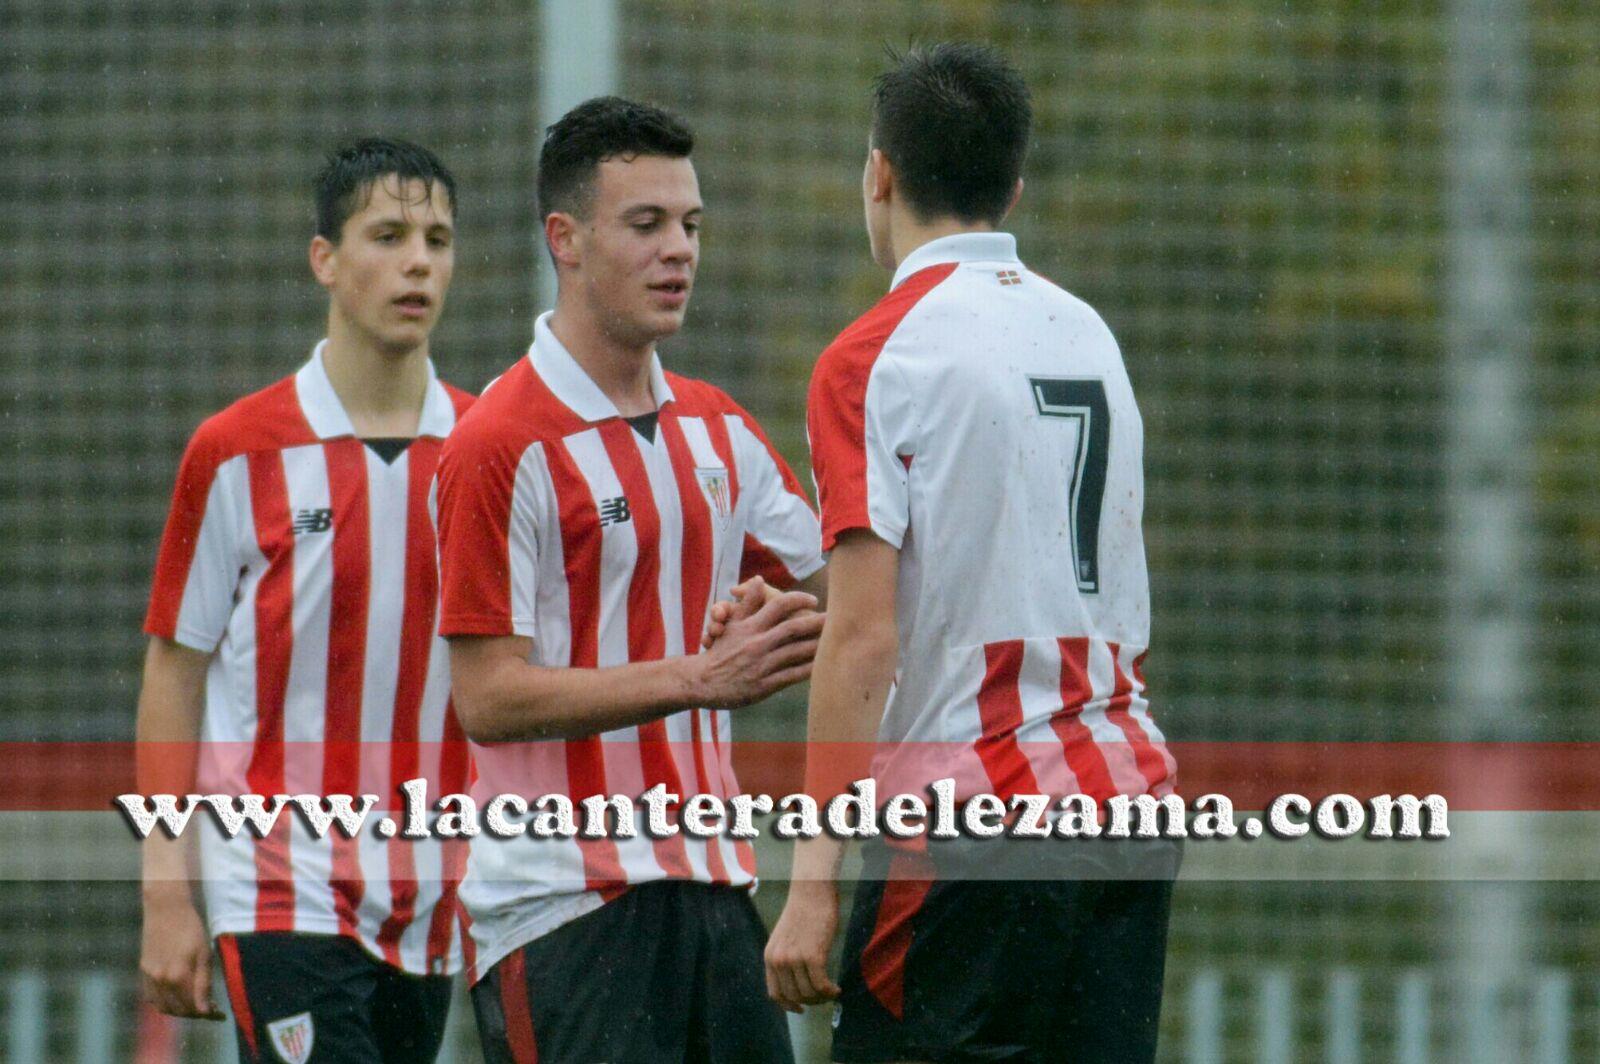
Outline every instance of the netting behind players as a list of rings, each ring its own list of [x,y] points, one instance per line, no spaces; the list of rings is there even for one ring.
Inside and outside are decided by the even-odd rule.
[[[959,35],[993,40],[1017,60],[1035,90],[1038,132],[1015,228],[1028,263],[1097,306],[1119,337],[1145,414],[1154,634],[1148,671],[1156,710],[1176,739],[1453,739],[1447,430],[1451,415],[1449,75],[1452,8],[1448,4],[848,3],[797,5],[631,0],[621,4],[623,90],[676,108],[692,121],[709,219],[690,328],[666,348],[676,366],[727,385],[803,468],[802,401],[811,361],[830,337],[883,290],[858,223],[868,84],[889,44]],[[11,0],[0,12],[0,196],[10,233],[2,309],[5,359],[0,567],[5,572],[0,740],[129,738],[149,568],[181,444],[204,414],[291,371],[319,334],[324,299],[305,271],[309,177],[333,141],[375,129],[435,146],[461,178],[459,269],[434,350],[444,376],[477,389],[525,346],[533,313],[538,24],[525,5],[502,3],[105,4]],[[1600,19],[1576,1],[1528,3],[1527,84],[1519,138],[1530,172],[1518,311],[1529,322],[1519,364],[1531,391],[1509,410],[1528,438],[1530,541],[1505,571],[1533,602],[1524,690],[1504,707],[1516,739],[1591,739],[1600,727],[1600,506],[1600,279]],[[1379,981],[1448,956],[1458,896],[1442,885],[1190,883],[1179,892],[1167,1052],[1178,1059],[1188,1023],[1178,996],[1201,970],[1354,968]],[[138,921],[133,887],[19,882],[0,892],[0,953],[9,965],[131,969]],[[1600,895],[1587,884],[1530,888],[1536,927],[1523,961],[1590,964]],[[82,838],[70,824],[15,831],[0,866],[16,870]],[[1593,1048],[1596,1000],[1584,989],[1573,999],[1575,1047]],[[1371,1056],[1393,1055],[1395,1024],[1376,1018],[1364,1036]],[[793,699],[754,729],[797,735]],[[1319,1045],[1321,1026],[1304,1019],[1296,1044]],[[1227,1029],[1227,1053],[1254,1037],[1248,1026]],[[1253,983],[1222,982],[1242,1010]]]

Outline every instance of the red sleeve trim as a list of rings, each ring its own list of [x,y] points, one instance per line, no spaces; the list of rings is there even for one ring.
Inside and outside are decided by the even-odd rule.
[[[144,627],[147,635],[168,639],[176,639],[179,616],[213,481],[219,468],[229,459],[256,450],[272,450],[316,440],[299,407],[293,376],[242,399],[202,423],[191,438],[180,463],[167,520],[160,545]]]
[[[146,634],[170,640],[175,637],[184,594],[205,515],[212,483],[225,456],[213,442],[212,435],[203,428],[191,440],[183,456],[173,491],[170,509],[160,545],[144,627]]]
[[[536,374],[527,358],[522,357],[505,372],[491,390],[474,400],[445,442],[439,465],[438,502],[441,600],[440,631],[442,635],[513,635],[518,618],[512,616],[510,536],[517,472],[529,449],[542,441],[551,460],[561,438],[584,428],[586,423],[562,404]]]
[[[752,535],[747,533],[744,542],[739,581],[742,582],[758,575],[768,584],[781,590],[788,590],[796,586],[798,582],[781,559]]]
[[[807,401],[808,432],[822,520],[823,551],[831,550],[842,532],[854,528],[872,529],[868,508],[865,439],[865,395],[872,370],[888,339],[920,300],[955,271],[957,263],[944,263],[913,274],[846,330],[824,351],[813,374]]]
[[[441,604],[440,635],[512,635],[509,534],[517,465],[494,440],[477,438],[482,434],[454,432],[446,441],[439,466],[438,507]]]

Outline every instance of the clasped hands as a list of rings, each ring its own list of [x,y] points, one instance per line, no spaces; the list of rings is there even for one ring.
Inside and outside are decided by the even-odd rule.
[[[731,589],[731,600],[719,601],[712,606],[703,638],[704,654],[698,655],[706,706],[713,708],[730,708],[753,703],[810,676],[824,622],[816,597],[803,591],[778,591],[757,575]]]

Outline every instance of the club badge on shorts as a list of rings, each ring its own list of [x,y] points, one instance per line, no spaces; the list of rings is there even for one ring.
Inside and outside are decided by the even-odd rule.
[[[305,1064],[310,1058],[314,1042],[314,1032],[312,1018],[309,1011],[268,1023],[267,1029],[271,1043],[280,1058],[288,1064]]]
[[[695,474],[705,495],[720,523],[725,525],[731,516],[732,506],[729,476],[727,469],[720,467],[696,467]]]

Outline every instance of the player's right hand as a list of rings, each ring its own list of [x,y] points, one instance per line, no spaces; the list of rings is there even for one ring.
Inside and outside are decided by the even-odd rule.
[[[710,708],[732,708],[756,702],[809,676],[825,618],[816,608],[819,600],[807,593],[796,591],[773,594],[763,585],[751,588],[730,612],[706,652],[690,659],[698,670],[699,703]]]
[[[186,883],[180,890],[145,895],[140,964],[142,998],[160,1012],[174,1016],[221,1021],[227,1017],[213,1003],[211,985],[211,947],[202,919],[188,895]]]
[[[820,1004],[837,998],[842,991],[827,973],[827,964],[838,921],[838,896],[836,886],[830,881],[796,880],[791,883],[790,894],[764,950],[768,997],[789,1012],[801,1013],[806,1005]]]

